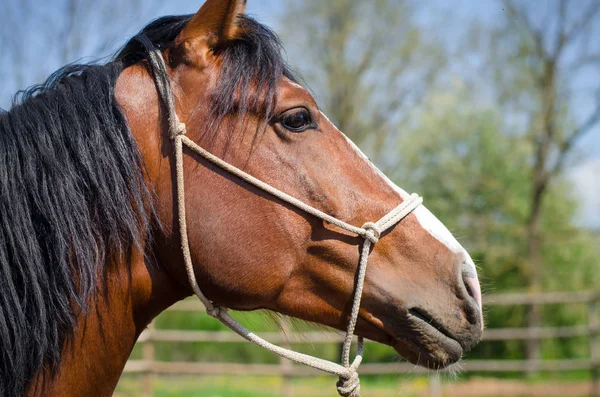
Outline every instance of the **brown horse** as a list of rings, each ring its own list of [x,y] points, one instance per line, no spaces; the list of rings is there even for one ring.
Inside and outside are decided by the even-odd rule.
[[[70,66],[58,72],[44,85],[25,92],[22,102],[0,116],[0,395],[111,396],[138,336],[158,313],[193,293],[185,272],[177,214],[174,157],[168,124],[141,38],[161,50],[174,91],[177,116],[187,125],[187,137],[217,156],[261,180],[326,213],[356,226],[380,218],[406,199],[407,194],[392,183],[321,113],[313,98],[294,78],[282,58],[279,42],[271,31],[244,15],[245,0],[208,0],[194,16],[162,18],[147,26],[107,66]],[[191,255],[198,284],[211,301],[238,311],[265,309],[343,330],[348,322],[361,239],[294,208],[218,168],[193,153],[184,151],[185,202]],[[481,297],[475,268],[468,254],[444,226],[422,205],[384,235],[371,252],[355,334],[392,346],[410,362],[439,369],[456,361],[480,339],[482,330]]]

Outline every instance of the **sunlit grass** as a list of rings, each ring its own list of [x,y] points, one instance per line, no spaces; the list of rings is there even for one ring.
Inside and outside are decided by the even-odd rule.
[[[162,376],[153,378],[152,387],[154,397],[283,397],[282,380],[275,376]],[[559,380],[554,377],[548,377],[543,382],[542,377],[528,380],[484,378],[473,378],[469,380],[455,381],[442,376],[443,391],[441,396],[448,397],[548,397],[583,397],[588,395],[588,382],[572,380]],[[361,380],[362,394],[371,397],[429,397],[429,377],[418,376],[401,378],[389,376],[363,376]],[[307,378],[296,378],[291,381],[290,388],[294,397],[328,397],[337,396],[334,377],[322,376]],[[147,397],[143,395],[144,377],[137,375],[125,375],[120,382],[114,397]]]
[[[160,377],[153,380],[154,397],[279,397],[283,395],[281,377],[249,377],[217,376],[179,377]],[[372,378],[366,377],[360,381],[362,388],[369,391],[368,395],[374,397],[415,397],[423,395],[428,386],[426,378],[419,378],[408,381],[401,381],[383,378]],[[335,379],[331,377],[316,377],[312,378],[300,378],[292,380],[291,387],[294,396],[329,397],[337,394],[335,388]],[[143,378],[139,376],[124,376],[118,386],[116,397],[135,397],[142,396],[142,386]]]

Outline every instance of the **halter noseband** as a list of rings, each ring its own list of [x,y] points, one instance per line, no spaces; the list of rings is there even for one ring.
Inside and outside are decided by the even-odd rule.
[[[161,98],[168,112],[169,132],[174,143],[176,162],[176,170],[177,204],[183,255],[189,282],[194,292],[206,308],[208,314],[217,319],[246,340],[288,359],[338,376],[337,390],[341,397],[360,397],[360,384],[357,370],[362,360],[364,342],[362,337],[358,337],[357,356],[350,363],[350,350],[358,317],[368,259],[372,246],[377,243],[384,232],[391,228],[415,210],[422,202],[422,198],[414,193],[377,222],[367,222],[361,227],[356,227],[329,215],[259,180],[208,152],[187,137],[185,124],[181,123],[176,113],[171,85],[162,54],[146,37],[137,37],[148,50],[149,58],[155,78],[155,82]],[[208,299],[200,289],[193,268],[187,230],[183,165],[183,145],[195,153],[231,174],[283,201],[313,216],[363,238],[363,243],[357,273],[351,313],[342,350],[342,365],[286,349],[268,342],[250,331],[230,316],[226,308],[218,305]]]

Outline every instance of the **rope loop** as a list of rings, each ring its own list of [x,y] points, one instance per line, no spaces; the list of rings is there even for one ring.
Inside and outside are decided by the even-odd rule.
[[[365,232],[363,236],[364,238],[369,240],[372,244],[376,244],[379,240],[381,235],[381,233],[380,229],[378,225],[372,222],[366,222],[362,227],[365,231]]]
[[[336,385],[338,393],[341,397],[360,397],[360,380],[357,372],[354,370],[349,378],[340,377]]]

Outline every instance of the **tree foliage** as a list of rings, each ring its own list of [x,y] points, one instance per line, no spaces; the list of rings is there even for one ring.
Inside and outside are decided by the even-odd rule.
[[[553,238],[544,230],[548,201],[552,200],[567,162],[577,142],[586,134],[590,133],[600,122],[600,47],[595,39],[600,33],[600,3],[596,1],[555,0],[547,2],[542,9],[539,4],[521,0],[503,0],[503,17],[500,24],[488,33],[488,45],[481,48],[483,56],[488,59],[486,66],[491,73],[492,92],[496,94],[498,105],[505,110],[504,117],[520,120],[513,127],[528,139],[531,146],[530,163],[523,171],[529,176],[525,183],[529,184],[529,202],[524,240],[527,246],[521,266],[528,289],[533,292],[541,292],[548,272],[552,270],[544,249]],[[527,316],[530,326],[538,326],[541,321],[541,312],[537,306],[531,306]],[[537,340],[530,340],[527,345],[528,357],[534,359],[539,357],[539,349]],[[575,105],[579,99],[585,99],[588,109],[583,110]],[[584,89],[579,86],[581,78],[587,83]]]

